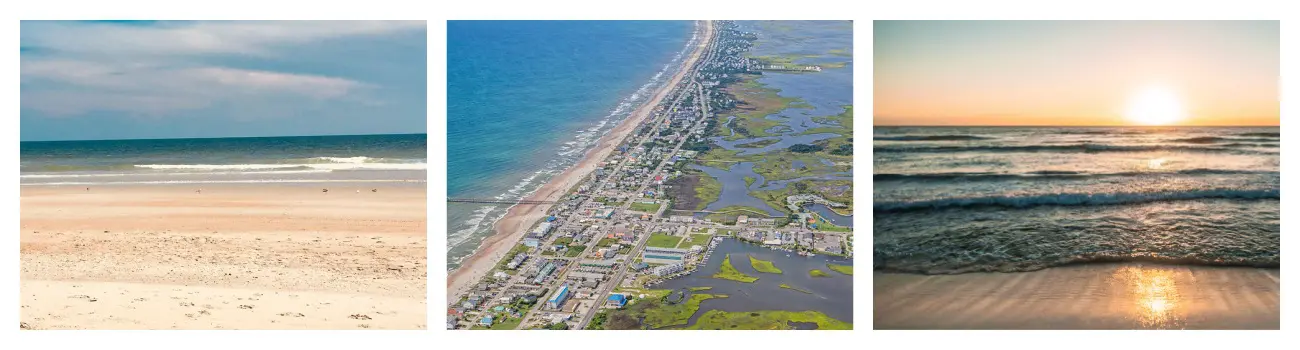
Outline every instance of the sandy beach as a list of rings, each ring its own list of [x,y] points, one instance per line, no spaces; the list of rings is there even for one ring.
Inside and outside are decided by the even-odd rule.
[[[493,226],[495,233],[483,241],[475,253],[464,260],[458,269],[449,272],[447,304],[454,302],[474,284],[486,275],[512,246],[521,239],[531,225],[543,218],[550,204],[520,204],[513,207]],[[649,100],[615,128],[601,138],[596,146],[588,152],[582,160],[551,180],[525,199],[532,201],[555,201],[577,185],[617,148],[629,134],[649,116],[654,109],[685,76],[687,69],[678,70],[668,83],[664,85]],[[681,67],[690,67],[698,60],[708,44],[708,40],[702,40],[699,44],[683,62]],[[710,38],[712,33],[712,23],[706,21],[703,26],[702,38]]]
[[[60,187],[24,186],[21,190],[21,323],[26,329],[426,329],[426,192],[424,186],[366,187],[332,184],[327,194],[318,186],[204,186],[199,194],[193,186],[101,187]]]
[[[1023,273],[980,273],[932,276],[908,274],[874,273],[874,329],[1280,329],[1280,273],[1278,269],[1268,269],[1138,264],[1100,264],[1061,267]]]

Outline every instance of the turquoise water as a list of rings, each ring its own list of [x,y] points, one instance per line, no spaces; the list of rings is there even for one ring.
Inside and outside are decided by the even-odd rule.
[[[526,196],[581,158],[590,147],[649,97],[653,90],[670,78],[693,36],[694,26],[691,21],[449,21],[448,26],[448,195],[452,197],[517,199]],[[451,203],[448,207],[449,263],[452,269],[490,234],[491,226],[509,207]]]
[[[187,184],[364,182],[373,183],[401,183],[422,184],[426,182],[426,152],[427,134],[406,134],[400,135],[317,136],[285,137],[117,140],[20,142],[20,181],[23,186],[74,185],[148,185]]]

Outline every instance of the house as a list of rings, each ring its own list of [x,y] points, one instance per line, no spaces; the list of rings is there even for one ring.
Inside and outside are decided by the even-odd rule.
[[[457,324],[457,320],[454,318],[448,318],[446,324],[447,330],[452,330],[456,329]]]
[[[480,320],[480,325],[485,327],[489,327],[493,325],[494,320],[492,315],[487,315],[489,316],[486,316]]]
[[[531,248],[535,248],[539,246],[540,244],[540,240],[536,238],[529,237],[524,239],[523,242],[524,245]]]

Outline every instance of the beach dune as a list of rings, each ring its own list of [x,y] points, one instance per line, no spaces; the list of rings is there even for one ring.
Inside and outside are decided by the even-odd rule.
[[[929,275],[874,273],[874,329],[1280,329],[1280,274],[1278,269],[1130,264],[1099,264],[1061,267],[1022,273],[977,273],[954,275]]]
[[[314,186],[204,186],[202,193],[185,186],[121,187],[24,187],[21,191],[21,322],[27,329],[426,329],[426,194],[424,186],[365,188],[334,184],[328,193]]]

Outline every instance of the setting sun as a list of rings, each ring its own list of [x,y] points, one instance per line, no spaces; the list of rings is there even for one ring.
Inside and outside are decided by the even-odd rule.
[[[1151,87],[1139,92],[1131,98],[1125,117],[1132,123],[1143,125],[1168,125],[1180,121],[1186,117],[1186,113],[1180,100],[1176,94],[1167,89],[1159,87]]]

